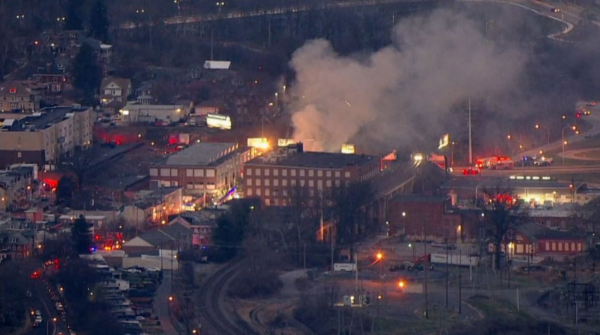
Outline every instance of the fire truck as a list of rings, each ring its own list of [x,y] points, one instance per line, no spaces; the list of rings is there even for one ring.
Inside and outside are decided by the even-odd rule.
[[[502,169],[506,170],[507,169],[514,169],[514,163],[510,157],[502,156],[493,156],[491,157],[481,158],[476,160],[476,166],[480,169],[490,169],[495,170]]]

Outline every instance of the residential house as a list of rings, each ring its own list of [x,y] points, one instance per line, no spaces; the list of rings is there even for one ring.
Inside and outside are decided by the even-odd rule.
[[[120,216],[127,222],[141,228],[145,223],[149,222],[166,224],[170,215],[179,214],[183,205],[183,196],[181,187],[174,186],[172,187],[162,187],[151,190],[145,190],[137,192],[135,199],[132,203],[122,207]]]
[[[31,89],[26,87],[17,81],[11,81],[13,82],[0,83],[0,112],[22,111],[27,112],[36,112],[39,108],[39,97],[34,94]]]
[[[191,230],[192,234],[192,245],[197,248],[200,247],[206,247],[211,244],[212,234],[217,224],[217,219],[222,215],[227,212],[227,209],[221,208],[206,208],[200,211],[181,213],[168,224],[179,223]]]
[[[152,230],[147,231],[140,235],[124,243],[122,249],[125,253],[131,257],[134,257],[146,254],[157,254],[159,250],[182,250],[188,248],[191,244],[192,235],[190,229],[178,222],[174,222],[173,224],[162,226]]]
[[[145,81],[140,84],[140,86],[135,91],[135,96],[138,104],[144,105],[148,105],[154,103],[155,99],[152,95],[153,85],[154,87],[153,81]]]
[[[0,232],[0,250],[7,250],[11,258],[15,259],[19,259],[27,257],[31,255],[32,248],[34,245],[34,241],[31,239],[29,239],[19,232]]]
[[[100,101],[103,106],[107,106],[112,103],[114,106],[116,112],[125,105],[127,101],[128,96],[132,93],[132,85],[130,79],[124,78],[109,77],[104,79],[100,87]]]
[[[33,75],[35,82],[45,86],[45,94],[59,94],[65,91],[72,89],[72,82],[70,74],[68,72],[68,60],[62,59],[58,59],[53,62],[46,64],[46,67],[38,68],[38,72]]]
[[[32,192],[32,184],[34,180],[34,171],[33,167],[19,166],[9,170],[0,171],[0,211],[14,210],[20,208],[26,208]]]

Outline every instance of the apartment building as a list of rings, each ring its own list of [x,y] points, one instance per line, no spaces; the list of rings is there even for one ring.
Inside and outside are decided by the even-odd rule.
[[[56,162],[61,155],[71,152],[77,147],[82,147],[91,144],[92,138],[93,117],[91,108],[75,106],[71,107],[59,107],[45,108],[36,113],[26,114],[20,114],[18,119],[3,119],[0,131],[0,167],[18,163],[32,163],[40,165]]]
[[[238,147],[237,143],[197,143],[170,156],[163,162],[151,167],[150,172],[151,185],[155,183],[163,186],[182,186],[186,194],[195,194],[208,193],[223,194],[233,187],[240,176],[243,168],[243,164],[253,158],[254,150],[248,147]]]
[[[308,198],[314,198],[334,187],[340,187],[356,181],[366,181],[378,175],[380,171],[379,159],[375,156],[319,152],[304,152],[302,142],[253,159],[244,165],[245,190],[245,197],[259,197],[265,205],[285,206],[289,204],[292,191],[297,185],[306,189]]]
[[[33,112],[39,109],[39,99],[33,91],[20,83],[18,82],[14,81],[9,83],[0,84],[0,112],[22,111],[29,112]]]

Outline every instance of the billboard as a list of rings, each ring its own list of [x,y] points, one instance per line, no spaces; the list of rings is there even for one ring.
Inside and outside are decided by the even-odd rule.
[[[268,139],[266,138],[248,138],[247,141],[247,146],[249,147],[253,147],[259,149],[268,149],[269,147]]]
[[[232,129],[232,124],[231,119],[229,116],[218,114],[207,114],[207,125],[209,128],[213,128],[224,129],[228,130]]]
[[[355,146],[352,144],[343,144],[341,149],[341,153],[346,154],[354,154],[355,152]]]

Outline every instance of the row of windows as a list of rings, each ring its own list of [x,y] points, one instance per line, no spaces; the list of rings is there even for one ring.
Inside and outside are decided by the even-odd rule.
[[[560,242],[545,242],[545,250],[548,251],[571,251],[573,252],[578,251],[582,251],[582,244],[580,243],[572,243],[564,242],[566,243]]]
[[[289,192],[285,189],[280,190],[278,189],[270,190],[272,189],[264,189],[264,191],[260,188],[247,188],[245,192],[245,195],[249,197],[254,196],[264,196],[262,195],[269,197],[269,196],[276,197],[280,196],[287,197]],[[309,189],[307,195],[311,197],[318,195],[319,194],[313,190],[315,189]]]
[[[186,177],[215,177],[215,169],[186,169]],[[160,168],[160,176],[167,177],[178,177],[178,169]],[[159,169],[155,168],[150,168],[150,176],[158,176]]]
[[[198,189],[202,190],[205,189],[205,185],[203,182],[191,183],[193,182],[188,182],[186,188],[189,189]],[[215,183],[211,182],[207,182],[206,185],[206,189],[210,190],[214,190],[215,188]]]
[[[334,176],[338,178],[341,177],[341,171],[321,170],[307,169],[309,170],[301,169],[289,169],[290,176],[294,177],[298,174],[300,177],[304,177],[308,174],[308,177],[315,177],[315,173],[317,177],[324,177],[322,176],[330,177]],[[280,169],[276,168],[256,168],[254,169],[250,168],[246,168],[246,176],[259,176],[263,175],[266,176],[270,176],[272,169],[272,176],[279,176]],[[281,169],[281,176],[288,176],[288,169]],[[343,175],[347,178],[351,178],[351,173],[347,170]]]
[[[246,179],[246,186],[264,186],[268,187],[271,186],[275,186],[276,187],[280,185],[284,187],[288,186],[288,179],[281,179],[283,180],[276,179],[272,180],[272,185],[270,179]],[[316,180],[316,184],[314,180],[307,180],[309,181],[302,180],[298,181],[294,180],[290,180],[289,183],[290,186],[296,186],[298,183],[303,187],[307,185],[311,188],[315,187],[315,183],[318,189],[323,190],[323,180]],[[340,187],[343,183],[339,180],[332,181],[327,179],[324,186],[329,188],[333,186]],[[348,181],[344,181],[344,185],[348,185]]]

